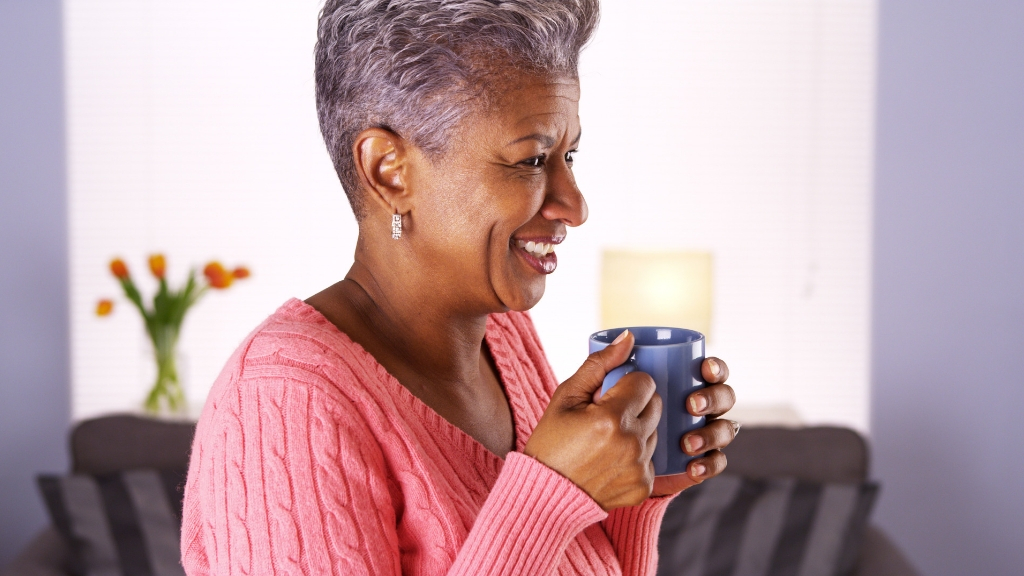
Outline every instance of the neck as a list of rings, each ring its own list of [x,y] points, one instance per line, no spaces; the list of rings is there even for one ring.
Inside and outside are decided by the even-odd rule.
[[[449,388],[477,383],[481,376],[481,353],[486,327],[487,311],[468,312],[446,298],[446,294],[413,264],[403,262],[375,263],[368,251],[357,249],[356,260],[345,279],[310,299],[309,303],[319,310],[353,340],[362,346],[402,383],[417,392],[416,387],[427,386],[436,390],[439,385]]]
[[[435,260],[425,257],[417,258],[408,244],[377,246],[377,251],[366,250],[360,241],[355,263],[344,280],[306,301],[369,353],[402,385],[442,417],[474,438],[492,452],[502,456],[515,446],[514,421],[497,369],[483,348],[488,313],[495,311],[480,304],[475,311],[466,303],[479,301],[468,297],[465,288],[453,283],[451,271],[441,270],[450,260]],[[387,256],[374,260],[374,254]]]

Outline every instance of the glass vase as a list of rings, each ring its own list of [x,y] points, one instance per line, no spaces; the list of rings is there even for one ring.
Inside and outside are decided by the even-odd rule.
[[[188,406],[179,375],[177,346],[178,338],[178,331],[173,327],[158,327],[151,332],[153,343],[154,358],[156,363],[156,379],[146,398],[144,405],[145,410],[152,414],[182,415],[187,412]]]

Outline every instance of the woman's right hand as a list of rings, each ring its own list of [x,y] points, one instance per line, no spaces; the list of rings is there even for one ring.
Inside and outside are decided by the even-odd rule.
[[[638,371],[623,376],[615,386],[598,399],[594,398],[608,372],[626,361],[633,348],[634,336],[625,331],[622,337],[604,349],[590,355],[578,371],[555,390],[549,405],[524,448],[525,453],[563,475],[585,491],[605,510],[641,504],[651,493],[654,477],[652,457],[657,440],[657,428],[662,408],[661,400],[655,391],[655,383],[649,375]]]

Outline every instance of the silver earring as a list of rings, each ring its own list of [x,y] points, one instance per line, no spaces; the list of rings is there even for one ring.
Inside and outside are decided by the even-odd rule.
[[[402,219],[401,214],[395,213],[392,218],[391,228],[392,234],[392,239],[401,239],[402,235]]]

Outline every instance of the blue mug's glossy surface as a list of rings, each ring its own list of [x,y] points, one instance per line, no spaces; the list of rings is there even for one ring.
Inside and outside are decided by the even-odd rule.
[[[653,457],[656,476],[684,473],[687,465],[695,457],[683,453],[680,442],[684,434],[705,424],[705,418],[691,416],[686,408],[686,400],[689,394],[705,386],[701,373],[701,365],[705,356],[705,339],[703,334],[692,330],[667,327],[628,327],[635,339],[635,345],[629,360],[625,363],[609,372],[602,385],[602,394],[615,385],[622,376],[636,370],[644,371],[655,381],[657,392],[663,400],[663,411],[658,427],[658,440]],[[628,328],[617,328],[601,331],[591,335],[589,341],[590,354],[599,351],[611,344],[617,336]]]

